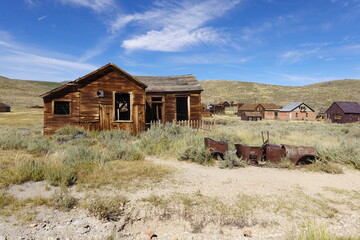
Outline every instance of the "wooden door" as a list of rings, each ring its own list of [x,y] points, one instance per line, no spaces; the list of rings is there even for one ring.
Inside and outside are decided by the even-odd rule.
[[[111,112],[112,108],[112,105],[110,105],[100,104],[100,130],[110,130],[111,128],[111,122],[112,116]]]

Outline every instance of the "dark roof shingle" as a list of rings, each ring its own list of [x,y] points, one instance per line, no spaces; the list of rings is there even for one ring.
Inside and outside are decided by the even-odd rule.
[[[345,113],[359,113],[360,115],[360,104],[356,102],[335,102],[344,112]]]

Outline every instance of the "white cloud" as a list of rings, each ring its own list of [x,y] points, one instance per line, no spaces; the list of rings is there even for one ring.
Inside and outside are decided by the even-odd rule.
[[[316,48],[314,49],[302,51],[298,50],[292,50],[282,54],[280,57],[281,58],[283,62],[290,63],[294,63],[298,62],[302,60],[306,57],[313,54],[318,52],[320,49],[321,48]]]
[[[40,21],[41,21],[47,18],[49,16],[47,15],[43,16],[42,16],[37,19]]]
[[[34,0],[24,0],[25,4],[29,6],[29,7],[33,7],[37,5],[37,2]]]
[[[45,53],[43,50],[41,54],[38,49],[33,49],[15,42],[14,41],[9,33],[0,30],[0,73],[5,76],[14,78],[44,80],[70,80],[82,75],[97,68],[96,66],[80,62],[72,56],[63,56],[59,58],[60,53]]]
[[[96,12],[102,12],[106,10],[110,9],[116,5],[114,0],[57,0],[65,4],[70,4],[76,6],[88,7],[95,11]],[[32,0],[27,0],[30,1]]]
[[[141,13],[137,13],[130,15],[121,15],[111,25],[111,31],[116,32],[129,24],[133,24],[147,29],[146,32],[132,37],[123,41],[122,46],[129,50],[146,50],[170,52],[180,51],[187,47],[198,44],[217,44],[223,41],[219,34],[218,30],[209,26],[204,26],[207,22],[221,16],[227,11],[233,8],[240,3],[240,0],[218,0],[196,1],[185,0],[180,2],[170,3],[163,1],[157,1],[154,7],[150,10]]]

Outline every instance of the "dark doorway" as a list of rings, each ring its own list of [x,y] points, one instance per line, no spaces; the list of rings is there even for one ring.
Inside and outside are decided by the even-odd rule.
[[[188,112],[188,97],[176,97],[176,120],[180,121],[184,120],[188,120],[189,119]]]

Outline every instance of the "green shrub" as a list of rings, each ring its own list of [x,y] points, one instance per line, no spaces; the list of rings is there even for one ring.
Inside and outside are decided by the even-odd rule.
[[[144,156],[137,148],[137,147],[130,143],[124,141],[120,142],[119,141],[115,141],[113,142],[108,144],[107,148],[108,154],[109,155],[111,160],[121,159],[122,160],[133,161],[140,160],[144,160]]]
[[[194,144],[194,142],[198,142],[196,144],[203,141],[199,136],[196,131],[192,129],[187,127],[183,127],[175,124],[171,124],[167,123],[167,124],[162,125],[151,128],[150,130],[141,134],[139,144],[138,142],[139,149],[146,154],[150,155],[163,156],[176,156],[176,153]]]
[[[44,173],[45,169],[44,167],[44,163],[36,160],[30,159],[26,159],[24,160],[20,160],[17,162],[13,171],[14,173],[14,182],[17,183],[23,183],[29,181],[40,181],[44,179]]]
[[[101,144],[106,147],[107,146],[114,143],[115,142],[121,142],[133,140],[133,137],[129,135],[123,130],[113,130],[111,131],[103,131],[98,134],[97,137],[96,137]]]
[[[75,167],[75,166],[87,163],[96,163],[100,161],[102,159],[101,152],[98,151],[91,147],[81,145],[77,146],[71,145],[66,145],[57,150],[51,154],[50,158],[55,159],[69,166]]]
[[[52,197],[51,202],[52,206],[56,209],[58,209],[64,211],[68,211],[75,207],[77,203],[77,199],[71,196],[71,195],[68,189],[66,188],[62,188],[59,190],[55,191],[55,192]]]
[[[128,202],[127,198],[123,197],[124,196],[108,197],[109,196],[103,197],[97,196],[92,199],[87,208],[90,214],[101,219],[109,221],[116,221],[120,218],[124,211],[124,209],[126,202]]]
[[[55,140],[59,143],[66,143],[66,142],[80,138],[89,138],[89,133],[82,128],[68,125],[57,130],[56,131],[54,137]]]
[[[209,151],[204,147],[189,147],[179,154],[178,159],[178,160],[183,161],[190,161],[198,163],[204,165],[213,164],[214,162],[214,160],[211,155]]]
[[[28,144],[29,138],[28,136],[23,136],[16,134],[12,135],[5,135],[1,136],[0,141],[0,149],[7,150],[15,150],[26,149]]]
[[[35,155],[39,156],[39,155],[48,153],[52,147],[52,145],[48,139],[48,138],[41,136],[37,136],[30,139],[27,145],[27,151]]]
[[[231,168],[245,167],[246,165],[246,163],[236,155],[234,151],[227,151],[224,155],[224,160],[220,159],[219,160],[219,167],[223,169],[224,168],[228,168],[233,169]]]
[[[45,178],[51,185],[56,186],[69,186],[75,184],[75,183],[77,179],[77,174],[74,168],[61,164],[48,164],[46,168],[45,177]]]

